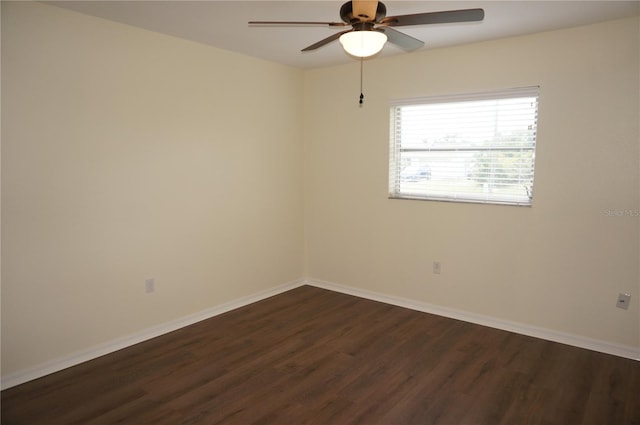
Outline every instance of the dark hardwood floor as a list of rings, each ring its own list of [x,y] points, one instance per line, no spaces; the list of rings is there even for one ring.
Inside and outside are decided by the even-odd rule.
[[[169,424],[334,424],[640,424],[640,362],[634,361],[419,312],[311,287],[305,286],[2,392],[2,425],[55,424]]]

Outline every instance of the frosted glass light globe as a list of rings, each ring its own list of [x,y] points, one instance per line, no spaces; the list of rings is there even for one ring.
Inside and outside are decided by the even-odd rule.
[[[366,57],[374,55],[382,50],[387,40],[387,36],[383,33],[378,31],[362,30],[364,31],[352,31],[342,35],[339,40],[345,51],[351,55],[358,57]]]

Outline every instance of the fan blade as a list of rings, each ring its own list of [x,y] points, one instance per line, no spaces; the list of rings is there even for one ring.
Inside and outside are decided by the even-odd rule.
[[[381,25],[390,26],[398,26],[421,25],[429,24],[450,23],[465,22],[482,21],[484,18],[484,9],[465,9],[461,10],[436,12],[431,12],[397,16],[387,17],[380,22]]]
[[[248,24],[251,25],[266,25],[264,26],[273,25],[287,26],[312,25],[319,25],[333,27],[343,26],[347,26],[347,24],[343,22],[328,22],[306,21],[249,21]]]
[[[390,42],[398,46],[407,51],[415,50],[424,46],[424,42],[399,31],[393,29],[389,27],[380,27],[382,28],[377,28],[377,30],[386,34],[389,42]]]
[[[327,44],[338,39],[342,35],[346,33],[353,31],[351,30],[347,30],[345,31],[339,32],[332,35],[318,42],[303,49],[302,48],[303,53],[305,51],[309,51],[314,50]]]
[[[361,18],[361,22],[366,22],[375,21],[378,5],[378,0],[352,0],[352,10],[353,16],[357,18]]]

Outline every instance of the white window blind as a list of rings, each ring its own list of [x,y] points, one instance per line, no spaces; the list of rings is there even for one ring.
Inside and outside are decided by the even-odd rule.
[[[531,205],[533,197],[534,170],[539,87],[529,87],[488,93],[434,97],[394,101],[391,106],[391,116],[389,197],[396,198],[526,205]]]

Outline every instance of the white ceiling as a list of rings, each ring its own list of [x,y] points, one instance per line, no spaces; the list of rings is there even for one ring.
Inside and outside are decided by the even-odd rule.
[[[47,3],[106,19],[214,46],[220,48],[300,68],[314,68],[350,62],[354,60],[343,52],[337,41],[311,52],[299,52],[303,48],[344,29],[312,26],[284,26],[280,27],[248,26],[248,20],[291,20],[340,21],[339,10],[344,1],[191,1],[185,0],[163,1],[93,1],[47,1]],[[482,7],[485,11],[485,18],[483,22],[402,27],[397,29],[425,42],[424,49],[428,49],[576,26],[640,14],[640,1],[461,1],[397,1],[389,0],[385,2],[388,16],[427,12]],[[408,54],[388,42],[380,56]]]

